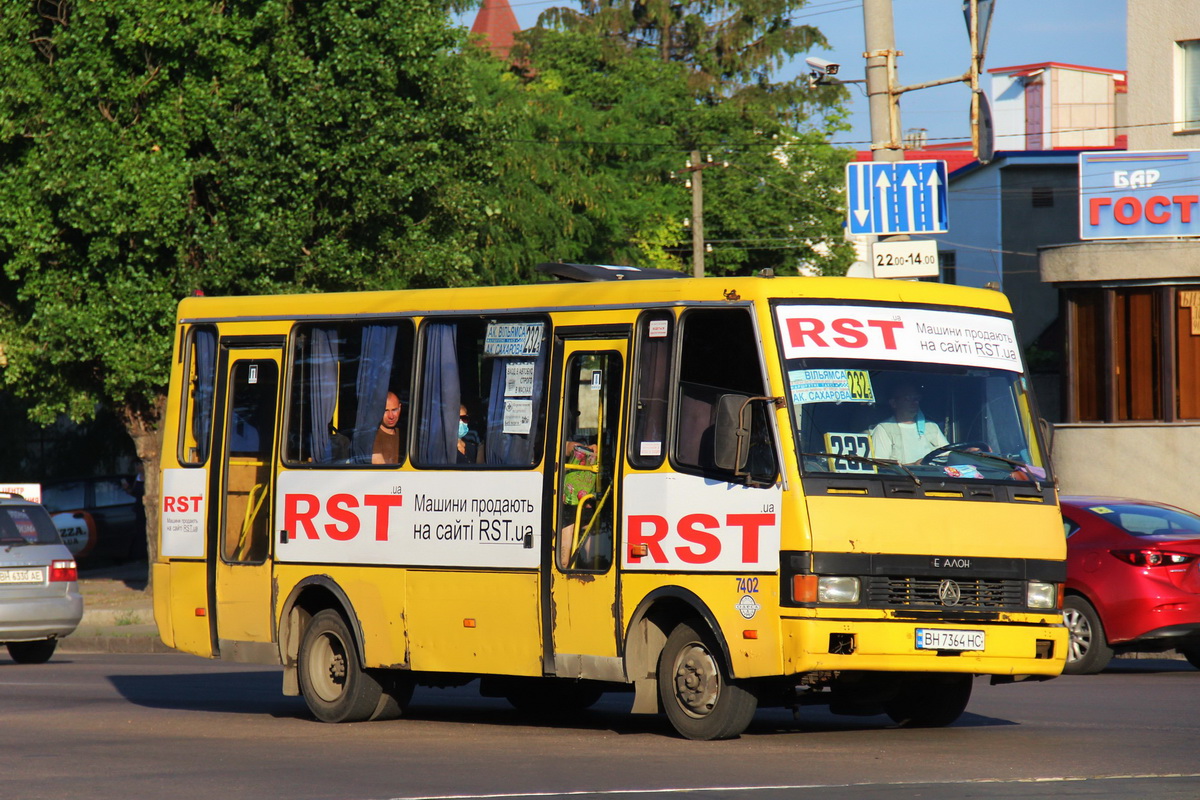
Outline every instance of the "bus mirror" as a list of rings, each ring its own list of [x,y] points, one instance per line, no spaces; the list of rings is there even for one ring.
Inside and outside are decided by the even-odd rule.
[[[749,407],[749,397],[737,394],[725,394],[718,399],[714,437],[714,463],[719,468],[740,473],[745,467],[749,452],[749,426],[743,420],[748,421],[748,415],[744,415],[744,411]]]

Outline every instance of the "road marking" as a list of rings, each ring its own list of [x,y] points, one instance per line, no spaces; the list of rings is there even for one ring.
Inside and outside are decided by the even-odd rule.
[[[1162,773],[1158,774],[1135,774],[1092,776],[1068,776],[1010,779],[988,778],[933,782],[929,781],[910,781],[863,783],[805,784],[713,787],[686,787],[647,789],[630,788],[602,790],[582,790],[473,794],[457,794],[393,797],[388,800],[506,800],[515,798],[564,797],[599,797],[621,795],[689,794],[817,789],[882,787],[897,786],[943,786],[985,784],[1040,784],[1097,781],[1196,778],[1200,778],[1200,773]]]

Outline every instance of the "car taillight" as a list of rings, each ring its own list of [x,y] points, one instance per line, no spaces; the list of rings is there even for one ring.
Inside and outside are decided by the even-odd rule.
[[[78,577],[77,563],[73,560],[53,560],[50,566],[49,579],[50,582],[63,582],[76,581]]]
[[[1115,550],[1109,551],[1115,556],[1126,562],[1135,566],[1145,566],[1149,567],[1168,566],[1186,564],[1195,560],[1197,556],[1190,554],[1170,552],[1152,549],[1139,549],[1137,550]]]

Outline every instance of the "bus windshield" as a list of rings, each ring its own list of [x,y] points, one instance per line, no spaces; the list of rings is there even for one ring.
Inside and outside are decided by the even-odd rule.
[[[997,315],[907,307],[781,304],[776,308],[783,342],[783,359],[802,472],[806,475],[826,473],[907,477],[919,483],[923,479],[963,479],[1042,484],[1048,477],[1047,460],[1039,447],[1030,390],[1024,377],[1011,320]]]
[[[1045,463],[1030,425],[1028,393],[1023,375],[1005,370],[920,364],[795,359],[785,362],[804,473],[887,474],[945,478],[1040,482],[1047,477]]]

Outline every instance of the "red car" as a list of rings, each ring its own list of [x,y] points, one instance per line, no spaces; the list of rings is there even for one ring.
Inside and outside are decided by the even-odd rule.
[[[1161,652],[1178,649],[1192,665],[1200,668],[1200,516],[1163,503],[1110,497],[1068,496],[1060,497],[1068,547],[1068,569],[1063,618],[1071,634],[1065,674],[1090,674],[1103,670],[1115,652]]]

